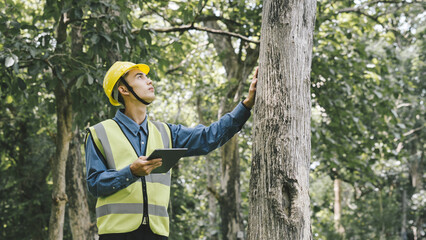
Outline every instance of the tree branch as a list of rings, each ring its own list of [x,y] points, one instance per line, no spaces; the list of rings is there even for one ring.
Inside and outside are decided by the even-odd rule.
[[[159,16],[165,21],[172,25],[176,24],[175,23],[171,21],[171,20],[167,18],[163,15],[161,14],[153,8],[148,4],[146,4],[149,9],[157,15]]]
[[[245,36],[235,33],[221,30],[204,27],[192,25],[188,24],[189,25],[184,25],[175,27],[155,28],[148,29],[157,32],[165,33],[170,32],[182,32],[192,30],[204,31],[209,33],[228,36],[235,37],[240,39],[243,41],[249,42],[257,44],[260,44],[260,41],[253,40]],[[135,30],[132,32],[137,34],[140,30]]]
[[[415,0],[411,2],[403,1],[391,1],[377,0],[375,1],[367,2],[357,7],[349,8],[345,8],[337,11],[338,13],[347,12],[357,12],[361,10],[371,6],[379,3],[390,4],[394,3],[395,4],[401,3],[404,4],[411,4],[420,3],[420,2]]]
[[[240,23],[230,19],[225,18],[220,16],[210,15],[205,15],[203,16],[199,16],[196,18],[196,22],[214,21],[220,21],[222,22],[229,27],[231,25],[239,26],[243,26],[244,25]]]
[[[383,27],[386,31],[390,31],[394,33],[395,37],[396,37],[397,43],[400,47],[400,41],[399,37],[406,39],[407,37],[402,35],[402,33],[398,31],[398,29],[391,27],[387,26],[383,23],[379,21],[379,17],[383,15],[384,15],[392,13],[390,12],[383,14],[379,14],[375,16],[371,15],[366,12],[362,10],[367,8],[375,4],[382,3],[388,4],[392,4],[392,3],[396,4],[400,3],[407,4],[420,3],[416,1],[411,2],[399,1],[382,1],[378,0],[376,1],[368,2],[357,7],[348,8],[344,8],[336,11],[336,14],[345,13],[356,13],[360,15],[363,15],[377,23]],[[403,6],[399,6],[394,12],[395,12],[401,8]]]
[[[423,130],[424,124],[423,126],[413,129],[403,134],[404,137],[408,136],[416,132],[421,130],[422,128]]]
[[[221,198],[218,192],[214,189],[208,186],[207,189],[216,199],[218,201],[220,201],[220,197]]]

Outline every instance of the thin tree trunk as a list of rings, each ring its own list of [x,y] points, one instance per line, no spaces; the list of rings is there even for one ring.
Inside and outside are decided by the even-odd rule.
[[[402,217],[401,228],[401,239],[403,240],[407,240],[407,204],[407,193],[406,189],[403,189],[402,200]]]
[[[70,101],[70,96],[69,91],[65,89],[61,83],[58,83],[55,91],[57,114],[57,123],[56,156],[53,161],[52,166],[52,179],[53,183],[52,198],[52,206],[49,227],[49,240],[61,240],[63,237],[63,231],[65,210],[65,206],[68,200],[65,190],[65,179],[66,163],[68,156],[69,146],[71,138],[72,114],[72,107]]]
[[[73,113],[70,88],[71,89],[73,81],[62,76],[61,69],[53,66],[52,71],[57,81],[54,94],[56,100],[57,122],[56,155],[52,164],[52,179],[53,183],[52,200],[53,200],[49,225],[49,240],[59,240],[63,238],[63,231],[65,211],[65,206],[68,200],[66,193],[66,164],[69,152],[69,147],[72,137],[72,129]],[[66,53],[67,51],[62,44],[65,42],[68,36],[67,31],[68,23],[66,22],[68,18],[66,13],[63,12],[58,23],[56,41],[57,39],[57,47],[55,52],[60,53]],[[81,34],[81,26],[74,25],[71,31],[71,55],[75,57],[81,53],[83,41],[83,37]]]
[[[218,224],[217,223],[217,219],[216,215],[217,209],[217,204],[218,200],[216,195],[212,193],[208,195],[208,213],[209,217],[210,229],[216,229]],[[205,157],[207,169],[207,186],[211,191],[216,192],[214,189],[216,189],[215,183],[216,183],[215,179],[215,175],[217,174],[214,170],[212,166],[214,164],[211,159],[207,156]],[[208,239],[214,240],[218,240],[219,233],[215,232],[211,232]]]
[[[216,215],[217,209],[217,203],[220,197],[218,195],[215,184],[215,177],[217,174],[213,167],[214,163],[212,159],[207,154],[205,157],[206,164],[207,180],[207,189],[210,193],[208,197],[208,215],[210,225],[209,229],[217,229],[217,219]],[[197,97],[196,106],[198,117],[199,122],[203,125],[208,125],[204,117],[203,110],[201,106],[201,97],[199,94]],[[218,240],[219,233],[215,232],[209,232],[208,239],[214,240]]]
[[[283,240],[312,239],[310,218],[309,175],[310,153],[311,149],[310,140],[310,112],[311,108],[310,91],[310,77],[316,2],[312,0],[264,0],[263,5],[261,35],[259,78],[254,113],[254,134],[250,188],[250,208],[248,232],[248,240]]]
[[[336,232],[343,238],[344,238],[345,231],[341,223],[341,213],[342,209],[341,202],[341,180],[339,179],[335,179],[334,182],[334,227]]]
[[[236,135],[228,141],[221,149],[221,153],[222,159],[221,163],[222,171],[221,179],[220,206],[220,213],[222,221],[221,226],[223,235],[223,239],[244,239],[244,228],[241,215],[240,206],[241,199],[240,198],[240,163],[238,147],[238,135]]]
[[[411,162],[409,166],[411,178],[412,186],[415,189],[414,194],[419,193],[423,188],[423,171],[425,151],[422,142],[416,144],[412,143],[411,150],[411,154],[414,158]],[[414,240],[420,239],[424,233],[424,229],[423,224],[424,219],[419,212],[415,217],[415,222],[411,228],[412,228]],[[417,147],[420,147],[420,151],[417,150]]]
[[[67,186],[67,195],[69,199],[68,204],[68,213],[71,231],[74,240],[86,240],[95,238],[91,234],[91,224],[89,208],[87,200],[86,181],[83,172],[83,165],[84,167],[81,151],[81,146],[78,135],[78,128],[74,135],[70,148],[66,170],[67,180],[66,182]]]
[[[382,189],[380,189],[378,193],[379,195],[379,209],[380,217],[381,229],[379,237],[380,240],[385,240],[385,232],[384,219],[383,214],[384,216],[383,206],[382,193]]]
[[[234,137],[221,148],[221,190],[219,195],[219,199],[221,222],[221,229],[223,240],[229,240],[244,239],[244,227],[241,215],[240,207],[241,203],[240,194],[240,163],[238,147],[238,138],[236,134]],[[213,34],[208,34],[209,38],[213,41],[217,53],[221,58],[222,64],[226,70],[227,78],[229,82],[237,82],[234,84],[229,84],[227,95],[222,100],[218,113],[219,118],[231,110],[240,99],[243,83],[248,77],[255,65],[258,57],[258,48],[252,49],[251,54],[247,54],[246,60],[243,62],[235,52],[230,38]],[[213,21],[203,22],[208,27],[216,29],[220,29],[219,25]]]

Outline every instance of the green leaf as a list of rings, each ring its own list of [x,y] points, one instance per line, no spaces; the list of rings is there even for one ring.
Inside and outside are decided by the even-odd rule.
[[[18,78],[17,80],[18,84],[18,86],[21,90],[25,90],[27,87],[25,83],[22,78]]]
[[[81,8],[75,8],[74,10],[74,14],[77,19],[81,19],[83,15],[83,12]]]
[[[99,35],[106,39],[108,42],[111,42],[112,38],[111,40],[111,37],[103,33],[100,33]]]
[[[141,29],[139,35],[140,33],[140,36],[144,39],[145,39],[149,46],[150,45],[152,44],[152,40],[150,34],[147,30],[143,29]]]
[[[77,89],[79,89],[81,86],[83,82],[84,78],[83,76],[80,76],[77,81],[76,84]]]
[[[87,73],[88,81],[89,85],[93,84],[94,80],[92,76],[91,75]]]
[[[91,38],[90,38],[92,42],[93,45],[97,44],[99,41],[99,36],[95,34],[93,34]]]

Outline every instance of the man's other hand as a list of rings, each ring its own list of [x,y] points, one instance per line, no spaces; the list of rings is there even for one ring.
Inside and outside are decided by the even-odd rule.
[[[135,161],[130,165],[130,169],[133,175],[138,176],[144,176],[148,175],[156,168],[161,166],[162,164],[162,159],[160,158],[153,159],[151,160],[147,160],[148,156],[141,156]]]

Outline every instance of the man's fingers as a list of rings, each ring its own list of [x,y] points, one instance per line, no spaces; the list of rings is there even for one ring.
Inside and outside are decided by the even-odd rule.
[[[155,158],[157,159],[146,160],[146,161],[148,165],[152,165],[162,161],[162,158]]]
[[[147,175],[149,174],[155,169],[161,166],[162,164],[162,162],[160,162],[154,165],[151,165],[147,166],[146,171]]]
[[[256,86],[258,79],[256,78],[254,79],[253,79],[252,83],[253,87],[257,87]]]

